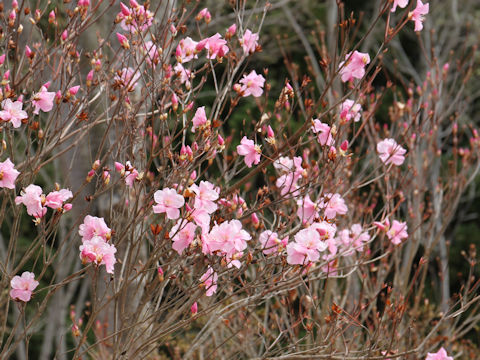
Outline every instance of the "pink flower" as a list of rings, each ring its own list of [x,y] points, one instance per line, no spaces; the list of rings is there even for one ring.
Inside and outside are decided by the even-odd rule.
[[[53,106],[53,102],[55,97],[55,93],[53,92],[49,92],[47,91],[47,87],[43,86],[42,86],[39,92],[34,94],[32,102],[34,106],[34,110],[33,112],[34,114],[38,114],[40,109],[44,112],[48,112],[52,110]]]
[[[185,203],[184,196],[177,194],[176,189],[164,188],[163,190],[159,190],[154,193],[154,199],[157,205],[154,205],[153,208],[154,213],[166,213],[168,219],[177,219],[180,215],[179,207],[180,209]]]
[[[151,26],[153,22],[153,18],[154,14],[150,11],[145,9],[144,5],[140,5],[135,1],[130,1],[131,8],[127,8],[129,7],[120,2],[121,12],[117,14],[117,21],[120,21],[120,24],[123,30],[125,30],[135,34],[147,30]]]
[[[328,247],[325,243],[321,241],[319,233],[313,228],[309,227],[298,232],[294,237],[295,241],[287,245],[287,262],[291,265],[302,265],[317,261],[320,256],[319,251],[323,251]]]
[[[216,34],[204,40],[203,39],[204,43],[197,44],[203,46],[207,49],[207,58],[210,59],[221,58],[226,55],[229,51],[226,40],[222,39],[220,34],[216,32]]]
[[[298,185],[297,183],[304,171],[301,165],[302,163],[302,157],[295,157],[291,163],[285,160],[289,158],[283,158],[281,165],[277,165],[283,168],[285,171],[287,166],[290,170],[289,172],[282,175],[278,178],[276,182],[276,186],[280,188],[282,196],[290,192],[292,196],[298,196]]]
[[[206,234],[204,238],[202,251],[206,254],[211,254],[218,250],[221,253],[230,257],[246,249],[247,243],[252,237],[244,230],[243,231],[241,222],[237,220],[232,220],[230,221],[225,221],[219,225],[215,225],[208,234]]]
[[[353,255],[354,251],[361,252],[363,249],[363,244],[370,240],[370,236],[367,232],[363,232],[363,227],[359,224],[353,224],[350,230],[343,230],[338,233],[338,242],[343,246],[344,252],[343,254],[346,256]]]
[[[21,277],[17,275],[13,277],[10,283],[11,287],[10,295],[13,300],[19,300],[25,302],[30,301],[32,293],[39,284],[39,282],[33,279],[35,277],[34,273],[28,272],[23,272]]]
[[[196,47],[198,43],[194,41],[189,37],[186,38],[181,40],[180,41],[178,47],[177,45],[176,53],[176,57],[178,62],[181,63],[185,63],[195,58],[197,58],[196,51]]]
[[[64,202],[69,199],[73,197],[73,195],[71,191],[67,189],[60,189],[62,190],[50,192],[46,197],[45,206],[47,206],[53,209],[61,209]]]
[[[245,135],[241,141],[240,145],[238,145],[236,149],[238,154],[242,156],[245,156],[244,161],[248,167],[252,167],[252,164],[257,164],[260,162],[261,154],[261,150],[259,146],[255,144],[253,140],[249,140]]]
[[[173,243],[172,248],[178,252],[181,255],[184,249],[185,249],[191,244],[194,239],[195,235],[195,231],[197,227],[196,225],[190,222],[185,223],[179,222],[173,226],[169,233],[173,235],[172,239]]]
[[[391,11],[391,12],[395,12],[398,5],[401,8],[405,8],[408,4],[409,0],[394,0],[393,5]]]
[[[132,187],[139,174],[137,170],[131,165],[130,161],[127,161],[125,165],[125,170],[123,175],[125,176],[125,182],[127,186]]]
[[[335,218],[337,214],[343,215],[347,213],[348,209],[343,198],[342,198],[340,194],[336,193],[334,194],[330,193],[326,193],[320,202],[319,207],[324,209],[324,212],[326,219],[331,219]]]
[[[356,122],[360,121],[362,108],[360,104],[356,103],[352,100],[347,99],[343,102],[341,106],[341,110],[340,117],[343,121],[347,122],[353,119],[355,123]]]
[[[428,353],[426,359],[424,360],[453,360],[453,357],[448,356],[448,355],[445,349],[442,347],[438,352],[434,353]]]
[[[314,124],[311,128],[313,132],[313,133],[317,134],[317,139],[319,143],[323,146],[327,145],[328,146],[332,146],[335,142],[332,135],[330,126],[324,123],[317,119],[313,119]]]
[[[28,214],[37,218],[42,218],[45,214],[47,209],[43,207],[42,201],[43,199],[42,188],[33,184],[31,184],[21,191],[21,196],[16,197],[15,201],[16,205],[23,204],[26,206]]]
[[[196,129],[206,124],[207,123],[207,119],[204,106],[202,106],[197,109],[195,114],[192,120],[193,123],[192,132],[195,132]]]
[[[183,85],[184,83],[188,90],[188,87],[189,89],[191,85],[190,81],[191,77],[191,71],[187,69],[184,68],[182,64],[179,63],[178,62],[174,68],[176,75],[180,77],[180,81]]]
[[[240,38],[240,44],[241,44],[245,54],[247,55],[255,52],[256,48],[258,45],[258,41],[259,37],[258,33],[253,33],[248,29],[247,29],[244,34],[242,38],[241,40]]]
[[[15,165],[11,162],[9,158],[7,158],[4,162],[0,162],[0,187],[3,188],[14,189],[15,187],[15,183],[16,179],[20,173],[20,172],[15,169],[14,167]]]
[[[304,199],[301,199],[297,200],[298,209],[297,212],[297,216],[301,219],[304,224],[313,222],[313,221],[318,215],[318,208],[317,204],[312,201],[309,196],[308,194]]]
[[[392,244],[397,245],[401,243],[403,239],[408,237],[408,233],[407,232],[408,228],[406,222],[400,222],[396,220],[393,220],[393,222],[391,226],[386,233]]]
[[[199,186],[194,184],[190,186],[190,190],[196,194],[194,206],[195,210],[205,210],[209,215],[217,210],[217,205],[214,201],[218,199],[219,195],[215,188],[213,184],[207,181],[201,181]]]
[[[244,98],[250,95],[257,97],[261,96],[263,92],[263,87],[265,82],[265,78],[261,75],[258,75],[254,70],[247,75],[244,75],[240,82],[242,85],[240,89]]]
[[[382,162],[386,165],[392,163],[397,166],[402,165],[405,159],[406,150],[396,143],[395,139],[387,138],[377,144],[377,149],[380,158]]]
[[[421,0],[417,0],[417,4],[415,9],[411,12],[409,13],[409,17],[415,22],[415,26],[414,31],[421,31],[423,28],[424,15],[428,14],[429,10],[429,4],[423,4]]]
[[[120,74],[117,74],[114,79],[115,81],[130,92],[134,90],[140,77],[140,73],[132,68],[130,67],[126,68],[125,66],[120,72]]]
[[[147,56],[146,55],[146,60],[149,65],[155,67],[155,65],[159,63],[160,58],[160,54],[156,45],[151,41],[146,41],[144,47],[145,52]]]
[[[13,127],[17,128],[21,126],[21,119],[27,119],[28,117],[27,113],[23,109],[22,111],[23,104],[21,101],[17,101],[13,102],[9,99],[5,99],[1,104],[3,109],[0,113],[0,119],[6,122],[10,121]]]
[[[79,227],[79,234],[82,238],[83,242],[90,240],[94,237],[100,237],[106,241],[110,240],[111,234],[111,230],[106,224],[103,218],[95,217],[88,215],[84,218],[84,222]]]
[[[200,279],[205,287],[206,289],[206,296],[212,296],[215,292],[216,294],[218,276],[216,272],[209,266],[207,270],[204,274]]]
[[[84,240],[82,245],[79,247],[80,253],[80,257],[84,264],[89,263],[94,263],[99,266],[104,264],[108,273],[113,274],[114,270],[114,265],[116,262],[115,256],[116,250],[115,246],[112,244],[108,244],[102,237],[98,236],[94,236],[88,240]]]
[[[365,74],[365,66],[370,63],[370,58],[368,53],[363,53],[356,51],[352,53],[348,53],[345,58],[345,60],[339,64],[341,79],[344,82],[350,81],[354,78],[361,79]]]
[[[288,243],[288,237],[283,238],[285,239],[280,240],[277,233],[267,230],[260,233],[259,240],[262,245],[263,253],[267,255],[278,252],[282,247],[286,247]]]

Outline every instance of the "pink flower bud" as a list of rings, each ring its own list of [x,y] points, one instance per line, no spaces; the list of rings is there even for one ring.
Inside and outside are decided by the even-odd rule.
[[[101,163],[99,159],[97,159],[97,161],[96,159],[92,165],[92,169],[94,170],[96,170],[100,167]]]
[[[347,151],[349,143],[348,144],[348,140],[345,140],[341,143],[340,148],[341,150],[345,152]]]
[[[172,36],[176,36],[177,32],[176,27],[172,24],[171,23],[170,30],[170,32],[174,35]]]
[[[227,30],[227,36],[229,37],[233,37],[231,36],[235,35],[236,31],[236,24],[232,24]]]
[[[56,102],[57,100],[58,102],[62,99],[62,95],[60,90],[58,90],[55,95]]]
[[[219,133],[218,136],[218,144],[221,146],[223,146],[225,142],[223,138]]]
[[[67,203],[63,205],[63,208],[64,212],[70,211],[72,208],[73,207],[71,203]]]
[[[12,8],[14,9],[18,9],[18,4],[17,0],[13,0],[12,3]]]
[[[120,4],[121,11],[124,16],[130,16],[131,12],[130,10],[125,4],[121,3]]]
[[[162,268],[162,267],[159,266],[157,269],[157,273],[159,281],[162,282],[164,279],[164,272]]]
[[[275,136],[274,132],[270,125],[268,125],[267,130],[267,136],[270,138],[274,138]]]
[[[16,13],[15,10],[12,10],[9,14],[9,20],[11,21],[15,21],[16,17]]]
[[[124,165],[118,162],[116,162],[114,163],[115,169],[117,172],[121,172],[124,171],[125,168]]]
[[[257,215],[255,214],[257,213],[252,213],[251,218],[252,222],[254,225],[258,225],[260,222]]]
[[[174,111],[177,111],[178,107],[178,99],[175,93],[173,93],[171,97],[171,99],[172,107]]]
[[[51,82],[49,81],[47,82],[42,86],[45,87],[48,91],[48,89],[51,84]]]
[[[124,34],[117,33],[116,35],[119,42],[123,48],[128,49],[130,48],[129,42],[126,36],[122,35]]]
[[[196,170],[195,170],[191,173],[190,178],[191,180],[195,180],[197,176]]]
[[[3,78],[3,80],[9,80],[10,70],[8,70],[4,73]]]
[[[61,39],[64,41],[67,39],[68,35],[68,31],[66,30],[64,30],[61,35]]]
[[[51,23],[55,22],[56,16],[55,17],[55,12],[52,10],[49,14],[49,23]]]
[[[25,47],[25,55],[29,58],[31,57],[33,53],[31,49],[27,44]]]
[[[4,54],[0,56],[0,66],[3,65],[4,61],[5,61],[6,55]]]
[[[193,305],[192,305],[190,310],[191,310],[192,315],[196,315],[198,311],[198,307],[197,302],[194,302]]]
[[[197,142],[194,142],[192,145],[193,152],[194,150],[195,152],[198,151],[198,147],[199,149],[198,144]]]
[[[129,3],[132,8],[136,8],[140,6],[136,1],[137,0],[130,0]]]
[[[72,96],[76,95],[78,91],[80,88],[80,87],[78,84],[77,86],[71,87],[68,91],[68,93]]]

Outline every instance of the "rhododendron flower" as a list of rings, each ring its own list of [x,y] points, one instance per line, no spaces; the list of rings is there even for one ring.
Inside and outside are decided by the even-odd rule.
[[[408,233],[407,232],[408,228],[406,222],[400,222],[396,220],[393,220],[393,222],[391,226],[386,233],[392,244],[397,245],[401,243],[403,239],[408,237]]]
[[[428,14],[429,10],[429,4],[423,4],[421,0],[417,0],[417,4],[415,9],[411,12],[409,13],[409,17],[414,21],[415,25],[414,31],[421,31],[423,28],[424,15]]]
[[[227,221],[213,227],[209,233],[204,236],[203,247],[202,251],[206,254],[211,254],[219,250],[221,253],[231,257],[231,256],[246,249],[247,245],[246,241],[250,240],[252,236],[242,229],[242,225],[240,221],[236,220],[233,220]]]
[[[309,196],[310,195],[306,195],[305,198],[297,200],[298,209],[297,212],[297,216],[301,219],[304,224],[313,222],[313,221],[318,215],[318,208],[317,204],[312,201]]]
[[[216,272],[209,266],[207,270],[202,276],[200,279],[205,287],[206,291],[206,296],[212,296],[215,292],[216,294],[218,276]]]
[[[361,79],[365,74],[365,66],[370,63],[370,58],[368,53],[363,53],[356,51],[352,53],[348,53],[345,58],[345,61],[343,61],[339,64],[341,79],[344,82],[350,81],[354,78]]]
[[[21,126],[21,120],[28,118],[26,111],[22,110],[23,104],[21,101],[17,101],[13,102],[9,99],[5,99],[1,104],[3,109],[0,113],[0,119],[6,122],[10,122],[15,129]]]
[[[248,28],[244,33],[244,34],[241,40],[240,38],[240,43],[243,49],[245,54],[247,55],[255,52],[258,45],[258,41],[259,37],[258,33],[252,33]]]
[[[179,76],[180,80],[180,82],[186,86],[188,90],[189,87],[190,89],[191,83],[190,84],[191,75],[191,71],[187,69],[184,68],[182,64],[179,63],[178,62],[174,68],[174,70],[177,76]]]
[[[173,241],[172,248],[178,252],[181,255],[184,249],[185,249],[191,244],[194,239],[195,235],[195,231],[197,227],[196,225],[190,222],[184,223],[186,222],[179,222],[175,225],[174,225],[170,231],[170,234],[173,235],[172,240]]]
[[[168,219],[177,219],[180,215],[179,209],[185,204],[185,200],[183,196],[178,194],[175,189],[165,188],[163,190],[159,190],[154,193],[154,199],[157,205],[154,205],[153,208],[154,213],[166,213]]]
[[[114,80],[123,87],[127,88],[127,92],[128,90],[130,92],[134,90],[140,77],[140,73],[138,71],[136,72],[133,68],[129,67],[128,68],[124,67],[120,72],[120,73],[115,76]]]
[[[319,251],[323,251],[328,247],[325,243],[321,241],[319,233],[313,228],[309,227],[298,232],[294,237],[295,241],[287,245],[287,262],[292,265],[300,265],[307,264],[310,262],[314,262],[318,260],[320,256]]]
[[[332,135],[330,126],[326,125],[328,124],[322,123],[319,119],[315,119],[313,120],[314,124],[311,128],[313,132],[313,133],[317,134],[317,139],[319,143],[323,146],[327,145],[328,146],[332,146],[335,142]]]
[[[211,183],[207,181],[201,181],[199,185],[194,184],[190,186],[190,190],[196,194],[194,205],[194,209],[201,209],[205,210],[209,215],[217,210],[217,204],[213,202],[218,199],[220,194],[215,190],[215,186]]]
[[[11,287],[10,295],[13,300],[19,300],[25,302],[30,301],[32,293],[39,284],[40,283],[33,278],[35,277],[34,273],[28,272],[23,272],[21,277],[17,275],[13,277],[10,283]]]
[[[55,93],[53,92],[48,92],[46,86],[42,86],[39,92],[38,92],[33,95],[33,99],[32,102],[34,106],[34,110],[33,112],[34,114],[38,114],[40,109],[44,112],[48,112],[52,110],[53,106],[53,102],[55,97]]]
[[[216,34],[198,43],[197,50],[199,46],[207,48],[207,58],[210,59],[221,58],[225,56],[229,51],[226,40],[222,39],[220,34],[216,32]]]
[[[407,151],[399,145],[398,145],[394,139],[387,138],[377,144],[377,149],[380,158],[382,162],[386,165],[392,163],[397,166],[402,165],[405,159],[405,154]]]
[[[297,183],[304,171],[301,165],[302,163],[302,157],[294,157],[292,163],[290,172],[282,175],[278,178],[276,182],[276,186],[281,189],[281,194],[282,196],[290,192],[292,196],[298,196],[298,185]]]
[[[251,96],[257,97],[261,96],[263,92],[263,87],[265,82],[265,78],[261,75],[258,75],[254,70],[247,75],[244,75],[240,82],[242,85],[240,89],[243,97]]]
[[[426,359],[424,360],[453,360],[453,357],[449,356],[448,355],[445,349],[442,346],[438,352],[434,353],[428,353]]]
[[[42,195],[42,187],[32,184],[31,184],[21,191],[21,196],[16,196],[15,201],[16,205],[23,204],[26,206],[28,214],[37,218],[40,218],[44,216],[47,210],[42,204],[44,199]]]
[[[279,238],[277,233],[267,230],[260,233],[259,240],[262,245],[263,253],[267,255],[278,252],[282,247],[286,247],[288,243],[288,236],[281,240]]]
[[[204,209],[202,208],[198,208],[200,209],[193,209],[191,216],[194,221],[202,230],[202,234],[205,234],[209,232],[210,228],[210,216],[208,212]]]
[[[364,243],[368,242],[370,240],[370,236],[368,232],[364,232],[362,226],[359,224],[353,224],[350,230],[345,230],[339,231],[338,236],[338,241],[342,246],[344,250],[344,255],[348,256],[353,254],[355,250],[359,252],[363,250],[362,248]]]
[[[108,244],[102,237],[98,236],[93,236],[91,239],[83,241],[83,244],[79,247],[80,253],[80,257],[83,263],[94,263],[99,266],[105,264],[107,273],[113,274],[114,270],[114,265],[116,262],[115,256],[116,250],[115,246],[112,244]]]
[[[261,154],[261,150],[259,146],[255,144],[253,140],[249,140],[245,135],[236,149],[238,154],[242,156],[245,156],[244,161],[247,166],[252,168],[252,164],[257,164],[260,162]]]
[[[321,240],[333,239],[335,237],[336,231],[337,229],[335,224],[330,224],[329,222],[325,221],[321,221],[319,222],[315,222],[309,227],[317,231],[319,235]]]
[[[69,199],[73,197],[73,195],[71,191],[67,189],[60,189],[62,190],[50,192],[46,197],[45,206],[47,206],[53,209],[61,209],[64,202]]]
[[[336,193],[335,194],[327,193],[321,200],[319,206],[320,208],[324,209],[324,212],[326,219],[331,219],[335,218],[337,214],[343,215],[347,213],[348,209],[343,198],[342,198],[340,194]]]
[[[189,37],[188,36],[187,38],[180,40],[179,44],[176,49],[176,57],[178,62],[180,63],[184,63],[188,62],[193,59],[198,57],[196,54],[196,48],[198,43],[194,41]]]
[[[348,122],[352,119],[356,122],[360,121],[362,108],[360,104],[356,103],[352,100],[347,99],[342,103],[341,108],[340,118],[344,121]]]
[[[292,170],[294,163],[292,159],[288,157],[281,157],[276,160],[273,164],[275,168],[276,169],[283,172],[288,172],[291,170]]]
[[[130,161],[127,161],[124,170],[125,170],[123,175],[125,176],[125,182],[127,186],[132,187],[139,174],[137,170],[131,165]]]
[[[197,109],[195,114],[192,120],[193,123],[192,132],[195,132],[196,129],[206,124],[207,123],[207,119],[205,109],[205,107],[203,106]]]
[[[13,164],[9,158],[2,162],[0,162],[0,187],[3,188],[14,189],[15,187],[15,182],[20,172],[15,169]]]
[[[90,240],[94,237],[100,237],[106,241],[110,240],[111,234],[111,230],[106,224],[103,218],[95,217],[88,215],[84,219],[83,223],[79,227],[79,234],[82,238],[82,241]]]
[[[158,64],[160,58],[160,54],[156,45],[151,41],[146,41],[144,47],[145,52],[147,56],[146,55],[146,60],[149,65],[155,67],[156,64]]]
[[[401,8],[405,8],[408,4],[409,0],[394,0],[393,5],[391,11],[391,12],[395,12],[398,5]]]

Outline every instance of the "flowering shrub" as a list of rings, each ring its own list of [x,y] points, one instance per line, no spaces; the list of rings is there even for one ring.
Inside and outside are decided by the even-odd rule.
[[[419,40],[430,26],[428,2],[382,1],[370,24],[358,26],[356,14],[345,19],[344,3],[334,4],[336,34],[320,31],[313,49],[287,4],[236,2],[204,7],[192,1],[123,3],[83,0],[37,8],[15,1],[0,12],[5,26],[1,35],[1,131],[0,185],[3,196],[0,265],[5,293],[0,296],[3,313],[0,358],[78,359],[209,358],[350,357],[451,359],[442,345],[456,353],[471,349],[460,341],[469,334],[478,318],[478,282],[468,274],[460,293],[450,296],[446,231],[480,167],[478,130],[460,110],[466,107],[468,82],[475,58],[459,53],[447,63],[423,50],[427,70],[421,74],[390,68],[392,52],[401,48],[400,34],[415,32]],[[290,21],[308,55],[304,67],[294,63],[281,43],[289,76],[278,80],[258,64],[269,13],[280,9]],[[440,300],[430,302],[429,281],[441,281]],[[438,279],[430,274],[439,252],[441,269]],[[477,254],[472,246],[467,256],[473,274]],[[108,30],[97,26],[114,14],[115,24]]]

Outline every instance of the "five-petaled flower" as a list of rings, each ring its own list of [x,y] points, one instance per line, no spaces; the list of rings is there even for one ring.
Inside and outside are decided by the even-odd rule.
[[[251,96],[257,97],[261,96],[263,92],[263,87],[265,82],[265,78],[261,75],[257,74],[255,70],[252,70],[248,75],[244,75],[240,82],[243,85],[239,88],[243,97]]]
[[[12,102],[11,99],[5,99],[1,104],[3,109],[0,113],[0,119],[6,122],[10,122],[15,129],[21,126],[21,121],[28,118],[27,114],[23,109],[22,111],[23,103],[19,101]]]
[[[246,165],[251,168],[253,164],[257,165],[260,161],[261,155],[261,150],[259,146],[255,144],[253,140],[251,140],[244,136],[241,141],[240,145],[237,146],[237,153],[240,155],[245,156],[244,160]]]
[[[40,283],[33,278],[35,277],[34,273],[28,272],[23,272],[21,277],[17,275],[12,278],[10,283],[11,287],[10,295],[12,299],[21,301],[26,302],[30,301],[32,293],[39,284]]]
[[[339,64],[341,79],[344,82],[350,81],[354,79],[361,79],[365,74],[365,66],[370,63],[370,57],[368,53],[362,53],[355,50],[353,53],[348,53],[345,57],[345,61],[343,61]]]
[[[405,159],[406,149],[397,144],[395,140],[390,138],[387,138],[377,144],[377,149],[379,156],[381,160],[385,165],[389,165],[391,163],[397,166],[402,165]]]
[[[20,172],[15,169],[13,164],[9,158],[2,162],[0,162],[0,188],[4,188],[13,189],[15,188],[15,183],[16,179],[20,173]]]
[[[153,213],[166,213],[168,219],[177,219],[180,215],[180,208],[185,204],[185,200],[183,196],[178,194],[175,189],[165,188],[162,190],[157,190],[154,194],[154,199],[156,203],[153,207]]]

